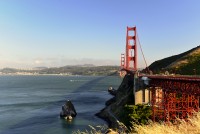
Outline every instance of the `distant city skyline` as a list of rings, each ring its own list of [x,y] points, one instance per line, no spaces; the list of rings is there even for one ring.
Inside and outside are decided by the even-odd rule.
[[[166,1],[156,0],[151,1],[141,0],[126,0],[124,1],[116,0],[70,0],[2,0],[0,2],[0,68],[8,67],[17,68],[31,68],[43,66],[48,67],[57,67],[69,65],[87,64],[102,65],[120,65],[120,55],[125,52],[126,26],[136,26],[139,37],[148,65],[157,60],[181,53],[200,45],[200,17],[199,10],[200,0],[170,0]],[[145,67],[140,50],[139,51],[139,68]]]

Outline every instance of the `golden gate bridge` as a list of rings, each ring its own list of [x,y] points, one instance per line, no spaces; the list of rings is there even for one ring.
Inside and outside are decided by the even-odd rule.
[[[142,52],[143,58],[144,58],[147,70],[148,70],[147,64],[141,47],[136,29],[136,27],[127,27],[126,40],[126,44],[125,55],[123,52],[121,55],[121,70],[120,74],[123,75],[122,71],[123,72],[132,72],[136,77],[136,78],[140,79],[143,77],[145,77],[149,79],[148,89],[149,91],[149,102],[151,106],[152,112],[152,120],[155,121],[161,120],[164,121],[171,121],[177,119],[175,118],[186,119],[189,118],[187,117],[194,114],[194,112],[198,112],[199,110],[200,86],[200,77],[192,76],[175,75],[171,76],[167,75],[160,75],[140,74],[138,73],[137,60],[138,56],[137,52],[138,42]]]

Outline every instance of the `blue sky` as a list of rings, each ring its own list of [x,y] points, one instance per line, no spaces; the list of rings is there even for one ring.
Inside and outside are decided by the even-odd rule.
[[[183,52],[200,45],[200,0],[168,0],[164,1],[160,0],[0,0],[0,68],[6,67],[27,68],[40,66],[55,67],[69,65],[84,64],[107,65],[120,65],[120,54],[125,51],[126,26],[137,26],[138,35],[148,64],[160,59]],[[139,67],[144,67],[144,62],[139,51]]]

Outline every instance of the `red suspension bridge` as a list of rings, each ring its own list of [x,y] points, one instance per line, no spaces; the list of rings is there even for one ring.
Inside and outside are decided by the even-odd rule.
[[[137,73],[139,79],[143,77],[147,77],[149,80],[149,92],[151,97],[149,98],[151,107],[152,109],[152,117],[153,121],[161,120],[164,121],[172,121],[177,118],[183,119],[187,119],[189,115],[191,115],[195,112],[199,112],[200,84],[200,79],[199,77],[177,76],[175,75],[171,76],[149,75],[144,74],[142,75],[138,75],[137,70],[138,70],[137,65],[137,56],[138,58],[137,50],[138,42],[140,47],[141,49],[141,47],[136,29],[136,27],[127,27],[126,44],[126,49],[125,54],[121,54],[121,70],[131,71],[132,72],[136,75]],[[146,64],[146,61],[143,54],[143,57]],[[146,66],[147,68],[147,63]]]

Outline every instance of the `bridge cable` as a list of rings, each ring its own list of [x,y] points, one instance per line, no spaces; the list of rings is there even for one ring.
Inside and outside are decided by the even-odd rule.
[[[145,63],[147,71],[149,72],[149,69],[144,55],[141,44],[139,38],[138,33],[136,33],[137,35],[136,34],[137,38],[140,48],[141,52]]]

